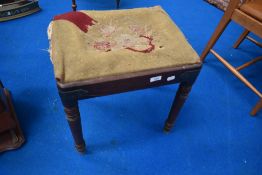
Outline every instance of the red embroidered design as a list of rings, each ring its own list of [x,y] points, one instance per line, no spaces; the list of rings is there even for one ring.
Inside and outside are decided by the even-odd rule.
[[[81,30],[86,33],[88,32],[88,27],[94,25],[96,21],[89,16],[82,12],[70,12],[65,14],[59,15],[54,17],[54,20],[65,20],[69,21],[73,23]]]
[[[98,42],[99,41],[95,42],[94,47],[95,48],[98,50],[105,51],[107,52],[111,50],[111,46],[110,42],[106,41],[100,41]]]
[[[129,47],[124,48],[135,52],[149,53],[154,50],[155,46],[155,45],[152,43],[153,39],[152,37],[142,36],[143,35],[139,36],[147,39],[148,39],[149,42],[148,43],[149,47],[146,49],[142,50],[138,50],[134,48],[130,47]]]
[[[99,23],[93,27],[91,32],[91,40],[94,39],[91,45],[97,50],[107,52],[113,50],[126,49],[135,52],[146,53],[150,53],[155,49],[155,45],[153,43],[153,36],[152,31],[150,26],[144,25],[145,26],[135,24],[135,21],[132,25],[117,26],[111,23],[103,25]],[[54,21],[59,20],[66,20],[72,23],[78,27],[82,31],[86,33],[88,32],[90,26],[94,25],[98,22],[86,14],[82,12],[70,12],[65,14],[59,15],[54,17]],[[100,36],[96,34],[98,31]],[[88,46],[90,42],[89,40]]]

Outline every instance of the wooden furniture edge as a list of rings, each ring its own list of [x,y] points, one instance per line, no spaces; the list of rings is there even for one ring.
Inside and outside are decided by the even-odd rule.
[[[166,72],[178,71],[189,70],[195,70],[199,69],[200,70],[202,66],[202,62],[199,62],[199,63],[187,65],[173,67],[169,67],[163,68],[153,69],[142,71],[130,73],[127,73],[122,75],[104,76],[106,77],[97,78],[86,80],[74,82],[66,83],[64,83],[57,81],[58,88],[61,89],[73,88],[82,86],[100,83],[111,81],[122,80],[130,78],[140,77],[148,75],[165,73]]]

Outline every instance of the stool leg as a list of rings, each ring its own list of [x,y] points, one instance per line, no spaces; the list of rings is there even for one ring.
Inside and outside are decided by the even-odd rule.
[[[85,142],[83,138],[81,122],[80,114],[79,109],[77,103],[75,106],[71,107],[65,107],[64,110],[66,114],[69,126],[70,126],[71,132],[75,142],[75,146],[78,152],[83,153],[85,152]]]
[[[192,84],[185,83],[181,83],[177,92],[173,103],[168,117],[165,123],[164,130],[165,132],[169,132],[172,128],[177,117],[185,102],[187,98],[192,87]]]
[[[117,5],[117,9],[119,9],[120,4],[120,0],[116,0]]]

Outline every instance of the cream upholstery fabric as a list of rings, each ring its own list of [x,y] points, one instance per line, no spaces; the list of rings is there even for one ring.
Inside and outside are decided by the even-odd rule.
[[[51,22],[49,27],[50,47],[50,51],[51,57],[54,67],[55,76],[60,82],[65,83],[91,79],[112,75],[116,75],[153,69],[158,68],[171,67],[199,63],[199,57],[186,40],[184,36],[176,25],[172,21],[166,13],[160,6],[125,10],[103,11],[81,11],[86,14],[93,20],[87,27],[87,32],[83,30],[73,23],[68,20],[59,19]]]

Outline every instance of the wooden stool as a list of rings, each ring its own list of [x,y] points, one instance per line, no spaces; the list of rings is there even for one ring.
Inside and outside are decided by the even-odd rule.
[[[75,143],[76,147],[79,152],[85,152],[85,144],[82,132],[80,115],[78,105],[78,100],[142,89],[177,83],[180,84],[170,112],[163,129],[168,132],[172,127],[176,118],[184,103],[201,69],[202,64],[197,54],[189,44],[179,29],[172,21],[161,7],[157,7],[125,10],[109,11],[91,11],[73,12],[56,16],[49,26],[50,52],[53,64],[58,89]]]

